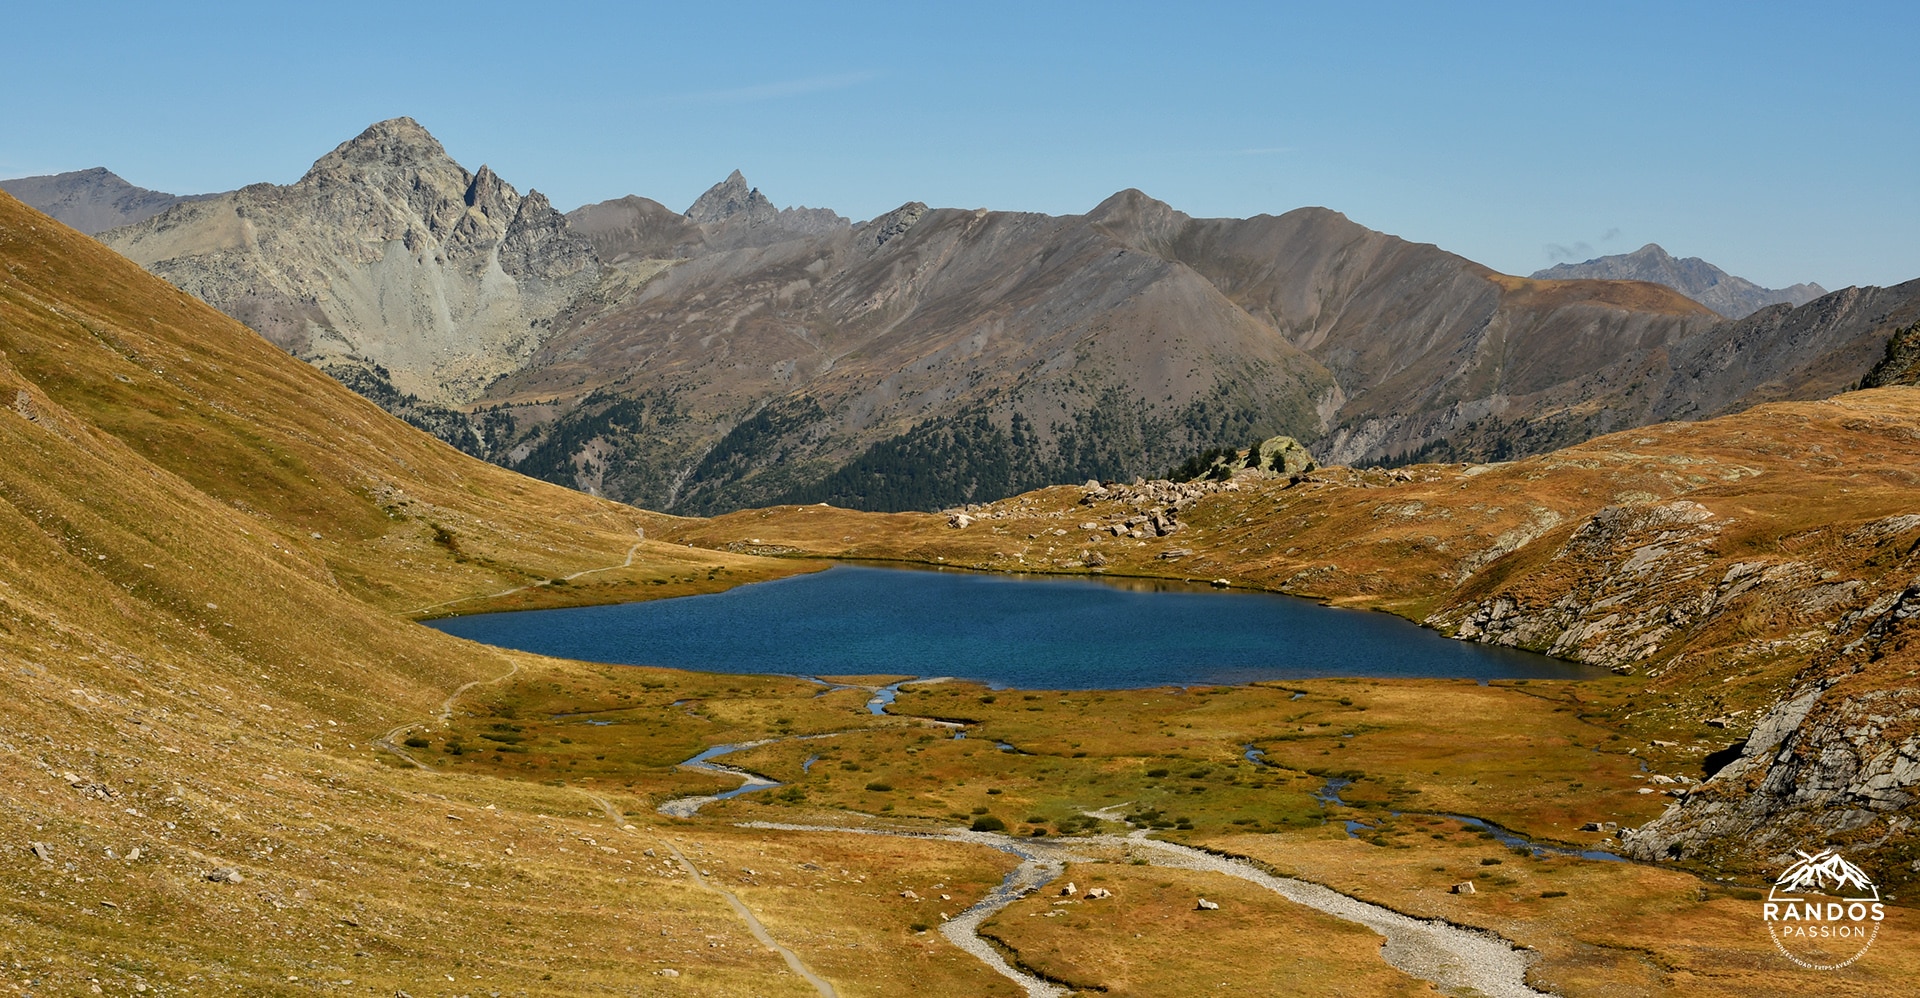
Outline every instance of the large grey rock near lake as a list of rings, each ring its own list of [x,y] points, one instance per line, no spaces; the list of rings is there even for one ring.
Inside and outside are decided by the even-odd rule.
[[[1532,278],[1552,280],[1589,279],[1645,281],[1665,285],[1729,318],[1740,318],[1773,304],[1803,305],[1828,293],[1817,283],[1806,282],[1779,289],[1765,288],[1729,273],[1697,257],[1675,258],[1657,244],[1650,243],[1632,253],[1605,256],[1578,263],[1564,263],[1533,273]]]
[[[218,196],[212,194],[176,195],[139,187],[130,183],[103,167],[49,175],[0,180],[0,187],[24,203],[77,230],[91,235],[147,219],[183,202],[202,200]]]

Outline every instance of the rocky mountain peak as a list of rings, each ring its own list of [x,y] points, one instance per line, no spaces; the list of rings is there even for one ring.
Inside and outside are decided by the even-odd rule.
[[[771,221],[779,215],[778,209],[756,188],[750,187],[741,172],[736,169],[726,179],[707,190],[685,212],[686,217],[697,224],[718,224],[737,217],[744,217],[750,225]]]
[[[1565,280],[1570,279],[1634,280],[1663,284],[1727,317],[1741,318],[1769,305],[1784,303],[1798,307],[1826,294],[1818,284],[1804,283],[1781,289],[1765,288],[1725,271],[1698,257],[1676,258],[1657,243],[1648,243],[1631,253],[1600,257],[1579,263],[1564,263],[1533,273],[1533,279]]]
[[[569,230],[565,216],[553,208],[544,194],[532,189],[520,200],[499,246],[499,258],[502,269],[512,277],[534,276],[550,281],[558,281],[595,267],[597,259],[588,239]]]
[[[926,203],[915,201],[903,205],[870,221],[861,227],[862,236],[873,239],[872,246],[876,248],[907,232],[925,216],[929,209]]]
[[[1087,221],[1105,230],[1115,237],[1130,245],[1145,249],[1163,246],[1175,236],[1182,225],[1190,220],[1188,216],[1137,189],[1130,188],[1116,193],[1099,204],[1087,216]]]
[[[144,220],[182,202],[207,199],[213,195],[178,196],[135,186],[103,166],[65,173],[0,181],[0,188],[56,219],[81,231],[92,234]]]
[[[400,117],[375,123],[316,161],[302,181],[345,173],[371,173],[436,167],[451,165],[465,177],[465,171],[454,164],[440,143],[423,127],[409,117]]]
[[[464,200],[468,207],[477,210],[490,219],[503,224],[512,217],[518,206],[520,199],[511,186],[506,183],[484,163],[474,176],[466,191]]]

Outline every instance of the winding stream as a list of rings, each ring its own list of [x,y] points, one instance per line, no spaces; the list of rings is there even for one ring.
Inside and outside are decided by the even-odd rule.
[[[1449,992],[1486,995],[1490,998],[1535,998],[1545,994],[1525,984],[1530,957],[1496,933],[1406,915],[1338,892],[1319,884],[1273,874],[1246,860],[1147,837],[1150,830],[1141,828],[1127,836],[1100,835],[1058,839],[1018,839],[999,833],[959,830],[928,832],[754,821],[741,823],[741,827],[786,831],[884,836],[964,843],[992,848],[1018,857],[1022,862],[988,895],[939,927],[942,936],[1001,975],[1019,984],[1030,998],[1059,998],[1069,991],[1013,965],[978,933],[980,924],[1015,901],[1060,877],[1067,863],[1096,860],[1091,850],[1117,850],[1155,866],[1223,874],[1260,886],[1298,904],[1368,928],[1385,938],[1381,955],[1393,967]],[[835,733],[714,746],[681,765],[742,778],[742,786],[720,794],[681,798],[659,805],[659,813],[689,819],[708,803],[781,785],[755,773],[711,762],[718,756],[779,741],[832,737]],[[1337,791],[1346,784],[1330,780],[1318,796],[1324,803],[1345,806]],[[1446,815],[1491,830],[1495,827],[1475,819]]]

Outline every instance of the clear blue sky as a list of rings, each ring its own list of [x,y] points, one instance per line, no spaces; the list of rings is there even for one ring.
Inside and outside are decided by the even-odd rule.
[[[405,114],[420,120],[470,170],[485,162],[520,189],[540,188],[562,208],[636,192],[680,209],[736,166],[779,205],[827,206],[860,220],[915,199],[937,205],[1080,213],[1116,190],[1136,186],[1194,215],[1239,216],[1324,204],[1374,228],[1444,247],[1510,273],[1657,242],[1773,287],[1813,279],[1831,288],[1920,278],[1920,3],[1879,4],[1056,4],[768,4],[48,3],[6,0],[7,59],[0,63],[0,178],[105,165],[137,184],[181,194],[296,179],[313,160],[375,120]]]

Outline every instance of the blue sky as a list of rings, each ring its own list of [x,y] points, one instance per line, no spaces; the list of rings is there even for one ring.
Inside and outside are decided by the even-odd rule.
[[[1656,242],[1772,287],[1812,279],[1831,288],[1920,278],[1920,79],[1909,48],[1920,35],[1920,4],[1334,4],[522,4],[473,0],[458,4],[51,4],[6,0],[9,59],[0,64],[0,178],[105,165],[138,185],[182,193],[295,180],[313,160],[375,120],[405,114],[420,120],[469,169],[487,163],[519,189],[540,188],[562,208],[636,192],[680,209],[736,166],[779,205],[829,206],[859,220],[916,199],[943,206],[1082,213],[1119,188],[1137,187],[1194,215],[1247,215],[1324,204],[1362,223],[1518,273]]]

